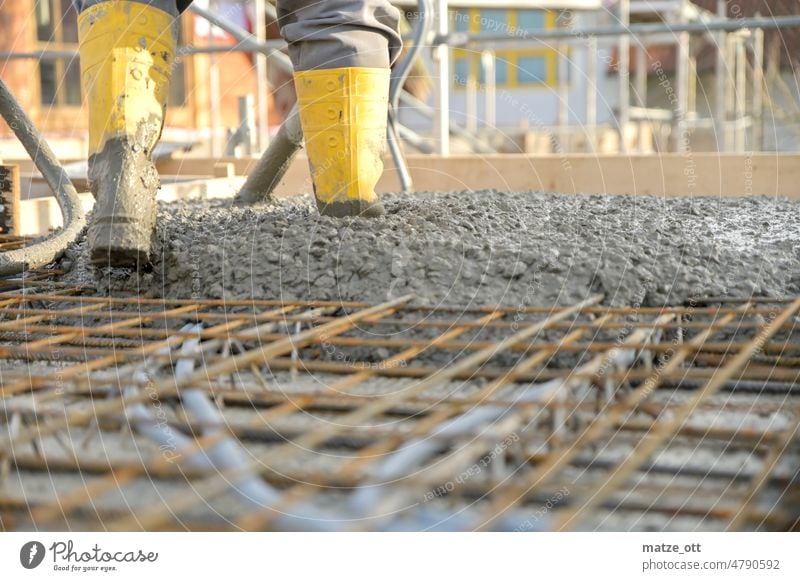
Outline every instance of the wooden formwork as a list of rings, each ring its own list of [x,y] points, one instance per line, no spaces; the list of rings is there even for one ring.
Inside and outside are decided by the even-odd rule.
[[[497,155],[409,155],[407,159],[416,191],[492,190],[501,191],[543,191],[576,194],[582,193],[657,196],[779,196],[800,200],[800,192],[796,186],[800,179],[800,155],[776,153],[719,154],[714,153],[648,155],[601,155],[579,154],[537,156],[509,154]],[[256,162],[257,158],[209,158],[175,157],[157,163],[164,183],[158,197],[163,201],[232,197]],[[20,211],[21,233],[27,235],[39,234],[60,225],[60,212],[53,197],[23,199]],[[287,197],[313,191],[306,158],[298,155],[276,190],[277,197]],[[377,187],[379,193],[400,191],[400,185],[396,169],[387,158],[385,172]],[[36,181],[35,170],[29,161],[19,161],[22,173],[32,183]],[[87,194],[81,198],[87,211],[93,204],[93,198]],[[77,182],[78,189],[87,187],[85,183]]]
[[[416,191],[444,191],[490,189],[501,191],[543,191],[569,193],[621,194],[661,196],[689,196],[698,195],[721,196],[776,195],[800,199],[796,184],[800,176],[800,155],[771,153],[719,154],[715,153],[691,153],[685,154],[633,155],[602,155],[580,154],[533,156],[521,154],[475,155],[409,155],[407,159]],[[226,158],[215,161],[205,159],[173,158],[158,165],[162,175],[182,175],[196,178],[214,176],[214,165],[229,164],[236,176],[246,176],[255,163],[254,159]],[[277,191],[280,197],[310,191],[310,177],[305,157],[297,157]],[[401,185],[391,160],[386,160],[386,170],[377,188],[379,193],[399,191]]]

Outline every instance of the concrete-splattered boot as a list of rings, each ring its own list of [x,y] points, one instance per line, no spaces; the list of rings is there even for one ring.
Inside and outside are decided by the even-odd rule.
[[[150,5],[135,1],[113,0],[92,5],[79,14],[80,57],[84,90],[88,98],[89,114],[89,184],[96,199],[88,237],[93,262],[99,265],[134,266],[146,260],[150,252],[156,214],[155,197],[160,184],[151,156],[162,130],[176,44],[174,16]]]
[[[351,216],[378,216],[385,212],[377,198],[374,189],[383,171],[382,155],[385,147],[390,72],[387,68],[346,67],[331,69],[295,71],[294,79],[298,97],[299,113],[318,207],[321,214],[338,217]]]

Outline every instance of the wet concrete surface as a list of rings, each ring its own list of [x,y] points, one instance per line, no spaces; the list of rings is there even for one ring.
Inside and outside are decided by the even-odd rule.
[[[781,198],[669,198],[477,191],[469,192],[382,196],[387,215],[377,218],[338,219],[318,216],[312,197],[306,196],[248,208],[232,207],[229,201],[171,203],[159,205],[153,263],[139,272],[91,266],[85,239],[68,251],[61,265],[72,270],[66,280],[88,283],[100,294],[179,298],[280,298],[361,300],[375,303],[412,292],[427,304],[528,306],[572,303],[595,293],[604,293],[606,303],[657,306],[710,296],[782,296],[800,291],[800,204]]]

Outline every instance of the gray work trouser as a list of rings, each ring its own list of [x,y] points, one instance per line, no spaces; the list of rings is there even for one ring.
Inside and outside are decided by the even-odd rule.
[[[289,47],[289,54],[296,70],[322,69],[350,67],[388,68],[398,55],[402,45],[399,30],[399,11],[386,0],[278,0],[278,24]],[[192,0],[134,0],[149,4],[176,16],[188,7]],[[112,0],[73,0],[79,12],[87,7]]]

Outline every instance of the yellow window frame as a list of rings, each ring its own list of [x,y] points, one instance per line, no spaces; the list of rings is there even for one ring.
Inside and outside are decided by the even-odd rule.
[[[550,49],[505,49],[495,51],[497,61],[504,60],[507,64],[507,78],[505,82],[497,83],[497,87],[510,88],[536,88],[553,87],[557,85],[557,66],[558,54],[556,50]],[[544,82],[534,83],[520,83],[518,76],[519,67],[518,62],[521,57],[544,57],[546,66],[546,78]],[[460,48],[455,48],[452,52],[453,63],[462,59],[468,61],[470,75],[476,79],[480,79],[481,54],[474,51]],[[481,8],[470,8],[465,11],[454,11],[455,15],[466,13],[469,19],[468,33],[476,35],[480,33],[481,13]],[[518,29],[518,9],[505,9],[506,19],[509,34],[514,34]],[[544,10],[545,16],[545,29],[552,29],[556,27],[556,12],[551,10]],[[455,90],[465,90],[465,84],[457,83],[454,77],[453,83]]]

